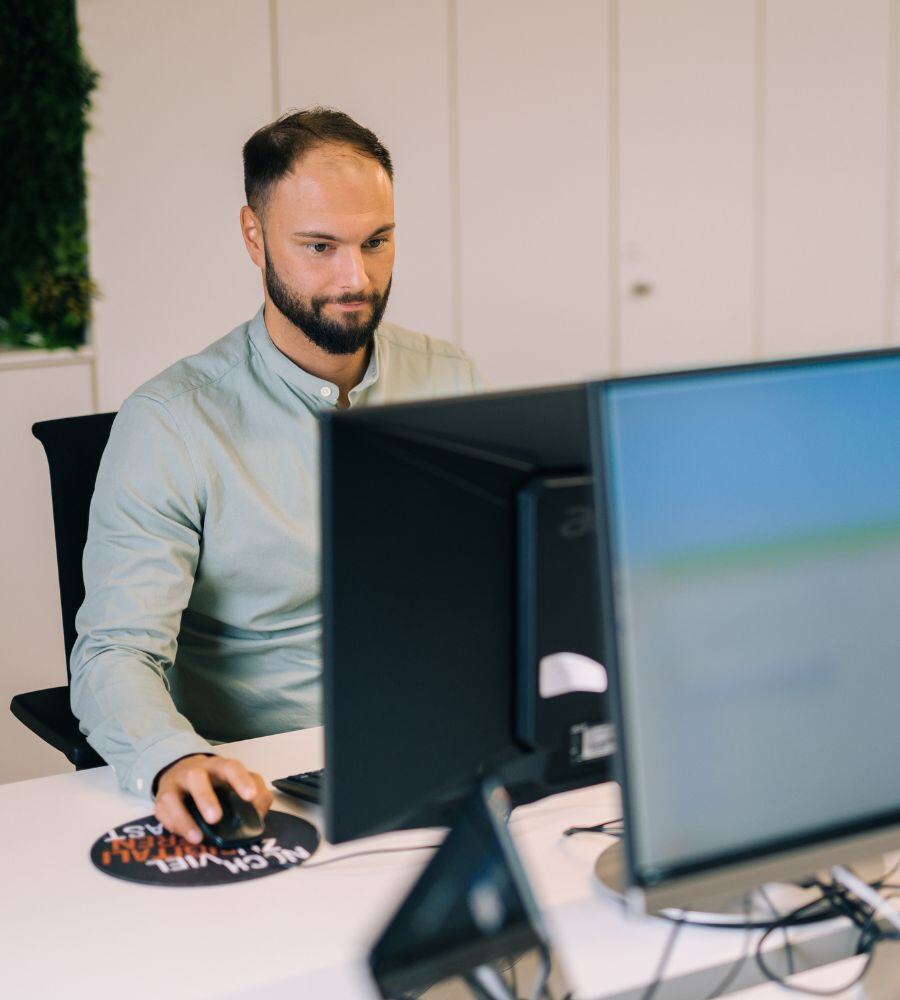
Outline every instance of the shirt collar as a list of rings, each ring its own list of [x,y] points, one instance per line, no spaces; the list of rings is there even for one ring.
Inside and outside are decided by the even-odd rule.
[[[248,331],[250,339],[266,364],[293,389],[298,391],[320,408],[337,406],[339,390],[337,385],[311,374],[286,357],[274,344],[265,326],[263,305],[250,322]],[[358,385],[351,389],[349,395],[351,406],[358,401],[361,394],[377,381],[379,373],[379,344],[376,330],[375,342],[366,372]]]

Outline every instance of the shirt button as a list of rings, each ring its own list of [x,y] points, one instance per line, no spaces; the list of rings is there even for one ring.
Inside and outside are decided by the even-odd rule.
[[[322,386],[320,389],[321,396],[325,397],[329,397],[332,393],[332,389],[328,386]]]

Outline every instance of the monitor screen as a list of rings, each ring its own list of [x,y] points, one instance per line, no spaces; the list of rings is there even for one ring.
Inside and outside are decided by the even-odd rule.
[[[895,822],[900,814],[897,708],[900,703],[900,356],[882,353],[619,380],[591,387],[599,432],[594,439],[604,482],[603,565],[611,575],[607,612],[615,627],[614,646],[606,653],[614,674],[632,884],[651,886],[674,876]]]

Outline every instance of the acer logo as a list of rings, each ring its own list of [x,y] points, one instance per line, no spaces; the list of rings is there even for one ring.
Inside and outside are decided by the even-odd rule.
[[[566,540],[574,540],[582,537],[593,531],[593,508],[587,505],[574,505],[567,508],[564,513],[564,518],[559,529],[559,536]]]

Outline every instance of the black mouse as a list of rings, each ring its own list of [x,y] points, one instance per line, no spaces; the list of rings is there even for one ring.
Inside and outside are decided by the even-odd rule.
[[[214,790],[222,810],[222,817],[218,822],[210,823],[204,818],[191,796],[185,797],[185,805],[200,829],[205,842],[224,849],[231,849],[249,846],[260,841],[264,831],[264,824],[253,804],[241,798],[231,786],[215,785]]]

